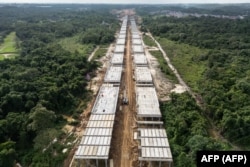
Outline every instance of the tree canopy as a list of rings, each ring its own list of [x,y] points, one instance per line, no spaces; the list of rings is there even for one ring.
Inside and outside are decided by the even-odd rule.
[[[62,148],[67,146],[63,143],[51,142],[56,138],[61,138],[64,134],[61,129],[64,125],[62,115],[79,115],[79,106],[84,101],[89,101],[90,93],[86,88],[87,82],[86,75],[93,76],[98,65],[95,61],[87,62],[89,52],[81,52],[81,54],[75,50],[69,51],[63,48],[58,41],[71,37],[78,37],[77,43],[88,44],[93,49],[92,45],[98,45],[110,43],[114,40],[114,36],[119,24],[118,20],[115,15],[110,14],[109,7],[104,7],[88,5],[52,5],[51,7],[45,8],[34,5],[2,6],[0,12],[0,44],[9,32],[15,32],[20,42],[20,55],[13,59],[5,59],[0,61],[0,151],[0,166],[12,167],[14,162],[20,162],[22,166],[61,166],[66,155],[62,153]]]
[[[247,141],[249,140],[250,132],[249,116],[250,112],[249,108],[250,104],[249,84],[250,64],[250,45],[249,41],[250,29],[249,15],[242,19],[219,18],[210,16],[204,16],[200,17],[190,16],[178,18],[179,17],[168,17],[155,14],[155,16],[145,15],[142,24],[144,32],[148,30],[156,36],[174,41],[178,44],[186,44],[206,50],[207,53],[200,55],[195,55],[190,52],[190,62],[198,65],[205,64],[203,73],[196,83],[198,86],[198,93],[200,93],[204,100],[206,109],[206,113],[214,122],[220,130],[222,135],[224,136],[234,143],[248,147]],[[168,51],[169,47],[163,44],[164,50]],[[230,13],[229,8],[225,7],[224,10]],[[174,59],[174,54],[170,56]],[[181,58],[183,55],[177,55]],[[216,14],[210,10],[211,13]]]

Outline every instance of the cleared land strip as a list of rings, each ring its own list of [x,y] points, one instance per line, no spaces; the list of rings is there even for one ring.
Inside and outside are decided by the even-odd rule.
[[[97,46],[88,58],[89,63],[90,62],[94,56],[96,52],[99,48],[99,46]]]
[[[169,58],[166,53],[162,48],[158,41],[153,37],[151,33],[147,33],[146,35],[148,35],[157,45],[157,46],[162,53],[163,56],[167,63],[169,67],[175,75],[179,82],[186,90],[196,101],[197,105],[201,107],[203,110],[204,106],[202,104],[201,100],[200,99],[196,97],[196,95],[184,81],[180,75],[177,70],[172,64]]]
[[[151,33],[146,33],[157,45],[157,46],[162,53],[163,56],[167,63],[169,67],[173,72],[177,78],[179,82],[186,90],[195,100],[197,105],[203,110],[205,110],[205,109],[202,98],[199,96],[197,96],[185,82],[181,77],[177,70],[176,69],[172,64],[169,58],[166,53],[162,48],[159,42],[153,37]],[[228,143],[232,146],[234,150],[242,150],[242,149],[235,145],[225,138],[220,133],[217,129],[213,122],[208,116],[204,115],[208,121],[210,126],[209,130],[208,130],[211,136],[215,138],[218,138],[223,141]]]
[[[145,108],[149,104],[142,102],[138,102],[136,97],[142,97],[143,102],[148,99],[150,100],[154,99],[158,101],[157,96],[151,97],[152,95],[146,88],[151,88],[155,91],[152,78],[148,68],[148,64],[145,60],[145,54],[142,43],[141,38],[134,22],[130,27],[130,25],[126,34],[127,25],[123,25],[117,42],[124,38],[126,41],[126,48],[123,39],[120,45],[117,43],[110,63],[111,63],[105,76],[104,83],[101,87],[94,105],[92,109],[91,115],[82,138],[79,146],[74,156],[79,166],[89,166],[94,165],[107,167],[111,164],[116,167],[131,167],[154,165],[160,166],[165,161],[172,162],[172,158],[165,129],[164,128],[160,133],[156,127],[147,127],[143,125],[139,129],[137,126],[138,113],[136,111],[140,110],[137,105],[140,105],[143,111],[149,111]],[[121,106],[119,111],[116,112],[116,107],[111,107],[117,104],[118,96],[118,92],[113,96],[112,91],[114,88],[117,92],[120,86],[120,97],[123,97],[117,105],[120,106],[126,96],[129,104]],[[120,82],[121,64],[114,60],[114,56],[120,53],[123,54],[124,72]],[[152,136],[144,135],[144,128],[146,133],[150,132],[153,135],[154,141],[162,140],[164,142],[155,142],[149,145],[148,141]],[[135,67],[135,79],[134,76],[134,67],[132,59],[132,53],[135,58],[135,61],[146,67]],[[145,120],[141,124],[150,123],[158,124],[162,122],[149,121],[145,118]],[[150,93],[146,95],[140,96],[139,87],[142,88],[144,93]],[[137,140],[134,140],[134,130],[138,136]],[[148,116],[151,120],[153,116],[151,111]],[[117,60],[120,60],[121,56],[117,56]],[[137,62],[141,57],[143,61]],[[137,84],[137,92],[135,89],[135,84]],[[152,112],[158,111],[159,109],[154,109]],[[112,115],[112,120],[107,116]],[[134,53],[142,53],[143,57],[139,54]],[[149,77],[151,81],[147,81]],[[161,138],[156,134],[160,134]],[[144,120],[144,117],[139,119]],[[105,128],[105,131],[100,129]],[[112,138],[111,133],[113,129]]]
[[[3,55],[3,58],[8,58],[12,56],[13,55],[19,54],[18,53],[18,49],[16,47],[16,37],[15,32],[11,32],[10,34],[5,37],[4,42],[0,44],[0,56]]]
[[[94,105],[92,109],[90,118],[87,124],[78,148],[75,153],[74,158],[77,162],[76,163],[77,166],[94,166],[92,165],[103,167],[103,166],[107,167],[115,162],[115,166],[122,166],[119,164],[123,164],[129,167],[130,161],[132,159],[126,159],[126,162],[118,159],[122,159],[123,155],[130,155],[130,150],[129,146],[131,146],[129,135],[132,139],[132,134],[130,130],[130,106],[124,107],[124,111],[116,114],[117,108],[117,103],[119,94],[120,82],[122,70],[122,63],[114,67],[111,62],[104,79],[104,82],[100,88]],[[115,53],[120,53],[124,54],[125,44],[117,44],[114,50]],[[127,17],[124,18],[122,25],[121,32],[126,32],[127,26]],[[118,120],[114,116],[118,116],[119,123],[121,121],[117,128],[119,131],[115,131],[113,127]],[[133,94],[129,88],[131,88],[131,84],[128,84],[128,98],[132,100],[129,96]],[[126,33],[120,33],[119,37],[124,39],[125,42]],[[114,153],[112,157],[112,147],[114,150],[118,150],[118,157]],[[128,74],[132,72],[131,68],[130,71],[124,73],[126,74],[128,73],[127,77],[132,76]],[[123,154],[123,150],[129,152]],[[125,77],[124,80],[130,80]],[[116,140],[117,133],[119,137]],[[113,157],[114,161],[109,158]],[[115,145],[118,144],[118,147]]]
[[[131,39],[130,41],[131,34],[129,28],[128,30],[127,39],[126,52],[125,59],[126,57],[125,76],[125,88],[127,93],[129,104],[123,107],[124,119],[123,139],[122,152],[121,162],[120,166],[123,167],[128,167],[132,166],[133,160],[138,154],[132,150],[137,150],[131,148],[136,147],[136,144],[133,139],[133,126],[135,123],[134,119],[135,109],[135,100],[136,102],[135,95],[135,87],[132,76],[133,76],[132,66],[131,49]]]
[[[150,71],[150,60],[147,64],[145,61],[146,55],[143,45],[143,41],[138,42],[138,39],[141,40],[141,34],[138,29],[134,18],[131,19],[132,35],[132,39],[133,43],[132,47],[135,64],[135,70],[136,92],[137,121],[138,128],[136,137],[138,141],[139,165],[141,167],[154,167],[159,166],[170,167],[173,161],[171,152],[166,132],[166,130],[162,127],[163,123],[161,120],[162,115],[160,111],[158,99],[155,86],[152,78],[153,77]]]

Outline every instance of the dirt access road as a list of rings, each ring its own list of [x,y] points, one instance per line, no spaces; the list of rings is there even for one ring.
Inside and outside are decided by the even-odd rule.
[[[159,49],[163,55],[163,56],[169,67],[175,75],[179,82],[192,97],[196,100],[196,104],[203,109],[204,109],[203,103],[201,97],[197,97],[197,94],[193,92],[190,88],[184,81],[180,75],[177,70],[172,64],[169,58],[166,53],[162,48],[158,41],[153,37],[151,33],[147,33],[146,35],[148,35],[156,44]]]
[[[113,49],[114,51],[114,44],[110,44],[105,56],[104,56],[99,59],[97,59],[102,65],[96,72],[96,76],[93,78],[91,80],[88,84],[87,89],[91,90],[92,91],[94,96],[91,101],[88,102],[87,106],[82,113],[79,119],[81,120],[81,121],[80,125],[74,128],[74,126],[68,125],[67,125],[63,128],[66,129],[67,133],[73,133],[74,136],[76,136],[76,142],[72,149],[71,150],[67,158],[65,159],[63,167],[76,167],[77,165],[75,160],[74,162],[74,154],[84,133],[86,125],[87,125],[91,112],[92,109],[94,105],[97,95],[99,89],[103,83],[104,77],[107,69],[109,57],[109,54],[110,56]],[[91,55],[95,55],[93,54],[99,49],[99,45],[92,53]],[[91,57],[88,61],[91,61],[93,56],[88,56]]]
[[[137,166],[138,162],[138,146],[137,142],[133,138],[133,134],[136,127],[136,120],[135,122],[136,114],[136,106],[135,87],[135,83],[132,78],[133,74],[132,60],[131,51],[131,37],[130,28],[128,28],[126,48],[124,59],[125,64],[124,71],[120,88],[120,94],[124,95],[123,94],[125,89],[129,104],[127,105],[122,105],[122,109],[117,112],[116,120],[114,130],[113,136],[111,156],[114,162],[114,167],[132,167]],[[121,103],[119,101],[119,106]]]
[[[162,48],[162,47],[158,41],[153,37],[151,33],[146,33],[156,44],[160,51],[162,52],[163,56],[169,67],[175,75],[179,82],[193,98],[194,99],[195,99],[197,105],[204,111],[206,110],[205,106],[204,105],[202,97],[191,90],[191,89],[185,82],[181,77],[177,70],[172,64],[169,58],[166,53]],[[208,121],[209,125],[209,127],[208,131],[210,136],[216,139],[218,139],[224,142],[228,143],[232,146],[234,150],[242,150],[242,148],[232,143],[223,136],[220,133],[211,119],[205,114],[202,115],[205,116]]]

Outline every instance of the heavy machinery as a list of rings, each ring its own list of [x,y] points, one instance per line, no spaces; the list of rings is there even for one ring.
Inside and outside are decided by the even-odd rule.
[[[128,100],[126,92],[126,89],[124,89],[122,101],[122,104],[127,105],[129,103]]]

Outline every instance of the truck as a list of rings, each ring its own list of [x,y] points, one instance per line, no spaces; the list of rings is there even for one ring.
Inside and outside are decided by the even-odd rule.
[[[122,104],[127,105],[129,103],[128,100],[126,92],[126,91],[125,89],[123,93]]]

